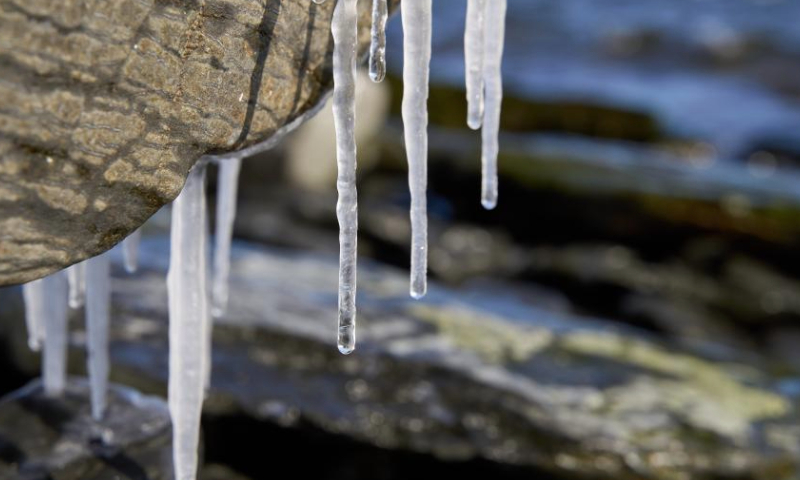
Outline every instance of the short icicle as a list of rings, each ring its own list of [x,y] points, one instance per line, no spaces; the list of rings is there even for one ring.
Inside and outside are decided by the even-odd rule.
[[[502,73],[501,68],[504,42],[506,7],[506,0],[487,0],[484,21],[484,84],[485,106],[482,131],[482,191],[481,202],[484,208],[492,210],[496,206],[498,194],[497,159],[499,149],[498,142],[502,96]]]
[[[206,278],[206,209],[204,191],[206,164],[198,163],[190,172],[183,190],[172,206],[170,264],[167,279],[169,303],[169,404],[173,427],[173,455],[176,480],[195,480],[197,469],[200,422],[202,407],[207,379],[209,346],[208,341],[209,322]]]
[[[61,271],[26,285],[26,291],[25,296],[27,315],[33,316],[32,323],[38,324],[41,329],[39,341],[43,341],[44,347],[42,363],[42,374],[45,393],[50,396],[59,396],[63,392],[66,382],[67,349],[68,333],[67,315],[68,295],[68,285],[65,273]]]
[[[138,267],[138,253],[141,240],[141,229],[137,229],[122,241],[123,259],[124,267],[127,273],[135,273]]]
[[[109,362],[109,322],[111,293],[110,284],[110,265],[109,252],[100,255],[90,259],[86,263],[86,320],[88,368],[90,382],[92,415],[95,420],[101,420],[106,409],[106,399],[110,367]]]
[[[348,354],[355,350],[356,336],[356,320],[357,238],[358,223],[356,175],[355,108],[355,94],[357,50],[357,0],[339,0],[334,9],[332,24],[332,34],[334,41],[333,70],[334,82],[333,107],[336,134],[338,175],[337,182],[338,198],[336,211],[340,229],[340,253],[338,311],[338,347],[341,353]]]
[[[231,245],[236,208],[237,189],[241,162],[240,157],[219,161],[215,231],[214,246],[212,296],[212,314],[216,317],[222,316],[227,308],[229,293],[229,280]]]
[[[386,72],[386,58],[385,54],[386,46],[386,35],[385,30],[388,14],[387,0],[373,0],[372,11],[371,38],[369,64],[369,73],[370,77],[373,82],[383,82]]]
[[[75,309],[82,307],[85,301],[85,287],[86,261],[73,265],[67,269],[69,292],[69,307]]]
[[[486,0],[468,0],[464,40],[466,89],[466,95],[468,103],[468,112],[467,125],[473,129],[479,129],[482,125],[484,110],[484,84],[483,80],[484,46],[484,21]]]
[[[40,351],[42,342],[45,336],[45,318],[47,314],[45,300],[49,294],[46,290],[47,282],[45,278],[32,281],[23,285],[23,296],[26,312],[26,321],[28,344],[29,348],[33,351]]]
[[[411,272],[410,295],[417,300],[425,295],[427,287],[427,204],[426,200],[427,178],[427,151],[428,145],[427,130],[428,118],[427,107],[431,41],[432,9],[431,0],[404,0],[401,4],[401,12],[404,37],[404,53],[402,114],[406,147],[409,169],[409,182],[411,197]]]

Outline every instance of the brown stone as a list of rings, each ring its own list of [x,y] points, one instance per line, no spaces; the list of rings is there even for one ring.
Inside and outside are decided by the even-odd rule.
[[[179,193],[189,169],[204,154],[238,151],[273,139],[315,112],[332,86],[330,21],[335,1],[319,5],[309,0],[0,0],[0,286],[33,280],[100,253],[115,245]],[[360,1],[362,50],[369,40],[370,1]]]

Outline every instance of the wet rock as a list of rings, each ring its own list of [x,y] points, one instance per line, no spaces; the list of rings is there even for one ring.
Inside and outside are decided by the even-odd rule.
[[[250,480],[247,478],[222,465],[212,464],[214,465],[207,465],[203,466],[200,472],[199,480]]]
[[[4,0],[0,2],[0,96],[0,191],[0,286],[29,281],[111,248],[178,194],[188,171],[201,155],[267,146],[314,113],[323,103],[332,84],[330,21],[334,2],[221,0],[213,2],[113,0],[98,4],[82,1],[65,2]],[[370,7],[367,2],[360,2],[362,46],[368,44]]]
[[[215,324],[212,388],[206,406],[207,415],[270,423],[289,429],[311,425],[318,430],[393,452],[416,452],[451,462],[477,458],[570,479],[792,479],[800,475],[800,430],[795,397],[779,389],[780,378],[767,375],[736,349],[721,349],[713,360],[664,343],[635,330],[569,314],[555,301],[550,311],[515,297],[525,290],[474,289],[453,291],[434,284],[424,302],[408,300],[406,275],[365,261],[360,272],[359,347],[354,355],[341,356],[335,346],[336,260],[332,257],[238,245],[234,252],[230,312]],[[167,378],[166,297],[164,285],[167,239],[149,239],[143,245],[141,274],[114,279],[113,378],[149,392],[164,393]],[[252,441],[232,435],[225,442],[229,448],[246,448]],[[263,468],[274,469],[278,458]]]
[[[70,378],[63,398],[46,398],[40,383],[36,381],[0,399],[0,478],[26,480],[111,480],[120,478],[158,480],[172,480],[171,432],[167,403],[159,399],[142,395],[131,388],[114,385],[110,388],[107,416],[102,422],[95,422],[91,416],[88,382],[82,379]]]

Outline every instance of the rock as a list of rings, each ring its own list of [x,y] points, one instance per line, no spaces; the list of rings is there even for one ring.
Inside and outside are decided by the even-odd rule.
[[[554,310],[540,309],[516,298],[523,289],[508,293],[486,289],[453,291],[434,284],[424,302],[407,298],[407,276],[377,264],[362,261],[360,272],[359,346],[355,354],[342,357],[335,348],[336,260],[334,256],[295,253],[238,244],[233,255],[231,311],[215,324],[212,387],[205,407],[208,416],[276,424],[288,429],[308,427],[390,452],[418,452],[449,463],[481,458],[499,466],[514,466],[532,474],[574,479],[793,479],[800,475],[800,428],[796,397],[777,388],[782,378],[769,376],[738,349],[721,349],[713,360],[681,349],[633,329],[573,315],[553,302]],[[164,394],[167,377],[167,303],[164,285],[168,247],[165,237],[143,242],[142,269],[136,276],[114,278],[113,378],[144,391]],[[251,440],[234,435],[214,440],[231,448],[249,448]],[[261,467],[274,471],[281,458]],[[72,342],[79,347],[83,336],[76,332]]]
[[[250,480],[247,478],[240,475],[228,468],[222,465],[213,464],[204,466],[201,470],[199,480]]]
[[[141,480],[169,480],[173,478],[171,448],[171,427],[166,403],[159,399],[142,395],[131,388],[114,385],[110,387],[107,417],[100,423],[91,418],[88,382],[84,379],[70,378],[63,398],[46,397],[39,381],[32,382],[25,387],[0,399],[0,478],[26,480],[110,480],[122,478]]]
[[[268,146],[321,107],[332,84],[330,21],[334,1],[319,5],[311,1],[179,0],[116,0],[103,2],[35,0],[1,0],[0,9],[0,104],[0,231],[0,285],[20,283],[38,278],[111,248],[179,193],[188,171],[201,155]],[[362,47],[368,44],[370,5],[360,1]]]

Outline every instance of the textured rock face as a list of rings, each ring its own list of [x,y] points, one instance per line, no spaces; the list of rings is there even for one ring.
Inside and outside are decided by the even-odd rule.
[[[782,378],[770,376],[744,351],[717,349],[715,360],[680,350],[627,328],[611,329],[601,321],[583,319],[556,307],[546,309],[530,306],[547,304],[548,296],[520,289],[514,295],[484,288],[452,291],[434,285],[424,303],[408,300],[406,276],[377,265],[362,264],[358,352],[345,358],[335,349],[336,258],[240,246],[234,251],[230,313],[215,324],[212,389],[205,406],[207,414],[220,418],[247,418],[248,423],[270,422],[290,428],[307,425],[366,444],[397,452],[414,451],[452,462],[478,458],[526,469],[534,476],[577,479],[654,480],[739,478],[780,480],[798,478],[800,443],[796,397],[780,388]],[[165,393],[167,377],[167,326],[164,284],[167,244],[165,238],[144,241],[141,274],[114,279],[115,316],[112,338],[113,378],[147,392]],[[243,449],[249,440],[229,436],[214,441]],[[5,324],[23,325],[22,319],[2,319]],[[79,346],[82,336],[77,331],[72,343]]]
[[[33,280],[112,247],[179,192],[188,171],[202,154],[236,151],[273,139],[289,124],[298,123],[322,101],[331,86],[330,57],[332,46],[329,30],[333,1],[318,5],[310,0],[23,0],[0,0],[0,191],[0,286]],[[369,2],[360,2],[362,45],[368,41]]]
[[[92,420],[89,405],[89,387],[85,380],[74,378],[69,381],[63,399],[46,398],[38,380],[0,400],[0,479],[108,480],[122,478],[160,480],[172,480],[171,431],[167,404],[160,399],[144,396],[128,388],[113,386],[109,392],[109,408],[107,418],[101,424]]]

